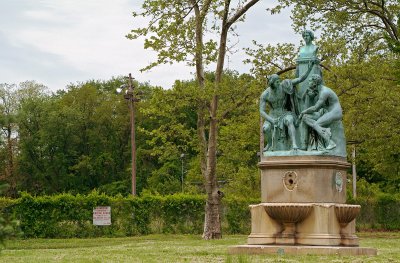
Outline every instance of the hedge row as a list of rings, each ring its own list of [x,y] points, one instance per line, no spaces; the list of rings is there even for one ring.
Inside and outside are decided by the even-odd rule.
[[[26,237],[55,238],[84,237],[113,236],[126,236],[157,233],[201,234],[203,229],[205,196],[183,195],[131,197],[111,197],[95,192],[89,195],[76,195],[64,194],[53,196],[47,196],[33,197],[28,194],[23,194],[21,198],[15,200],[0,198],[0,209],[5,215],[17,217],[21,224],[21,229]],[[362,205],[361,213],[357,219],[357,228],[363,230],[370,229],[393,230],[400,230],[400,198],[392,195],[383,194],[374,199],[367,199],[359,198],[350,202]],[[222,205],[222,228],[224,234],[250,234],[250,213],[248,205],[259,203],[259,200],[241,200],[225,198]],[[92,213],[95,206],[111,206],[112,226],[93,226],[92,221]]]
[[[356,225],[358,230],[400,230],[400,195],[383,194],[383,193],[373,198],[370,197],[368,198],[359,197],[354,200],[349,200],[349,203],[352,203],[361,205],[361,211],[356,221]]]
[[[205,196],[183,195],[131,197],[111,197],[94,192],[89,195],[76,195],[64,194],[53,196],[47,196],[33,197],[28,194],[23,194],[21,198],[15,200],[5,199],[0,199],[0,209],[6,214],[15,216],[21,222],[21,229],[26,237],[55,238],[113,236],[126,236],[155,233],[201,234],[203,230]],[[226,200],[222,208],[224,217],[222,219],[223,233],[229,234],[236,233],[250,233],[250,213],[248,207],[249,203],[258,203],[258,200]],[[112,226],[96,226],[92,224],[92,214],[95,206],[111,206]]]

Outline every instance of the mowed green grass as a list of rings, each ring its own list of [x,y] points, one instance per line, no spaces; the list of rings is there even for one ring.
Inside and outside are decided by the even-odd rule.
[[[378,248],[378,256],[374,257],[362,256],[315,256],[311,255],[303,256],[277,255],[227,255],[228,246],[246,244],[246,235],[225,236],[222,240],[203,241],[200,236],[188,235],[154,235],[124,238],[65,239],[39,239],[17,240],[8,241],[6,248],[0,253],[0,262],[7,262],[11,263],[18,262],[325,262],[385,262],[400,262],[400,233],[360,233],[360,246]]]

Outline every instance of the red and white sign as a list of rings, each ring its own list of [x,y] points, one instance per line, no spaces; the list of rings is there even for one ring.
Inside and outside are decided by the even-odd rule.
[[[111,225],[111,207],[109,206],[98,206],[93,209],[93,225],[99,225],[97,226],[107,225]]]

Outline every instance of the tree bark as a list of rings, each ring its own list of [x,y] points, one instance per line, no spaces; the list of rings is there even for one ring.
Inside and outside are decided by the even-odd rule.
[[[205,217],[203,239],[217,239],[222,238],[220,214],[220,202],[223,197],[223,193],[219,190],[216,171],[217,165],[217,149],[218,121],[217,115],[218,109],[218,94],[219,86],[222,80],[225,56],[226,54],[228,33],[231,26],[252,6],[260,0],[252,0],[237,10],[237,12],[229,19],[228,17],[231,0],[225,0],[219,46],[217,63],[216,67],[214,89],[210,107],[210,117],[209,134],[207,146],[207,154],[206,171],[204,175],[205,179],[205,186],[207,197],[205,211]]]
[[[218,121],[217,117],[218,103],[218,97],[217,93],[222,77],[226,47],[227,33],[229,28],[226,24],[229,10],[230,0],[225,0],[224,13],[222,24],[216,72],[215,73],[216,77],[214,85],[214,90],[210,107],[210,121],[207,156],[207,168],[205,186],[207,197],[205,211],[205,222],[204,226],[203,239],[217,239],[222,238],[220,216],[220,202],[223,196],[222,192],[218,188],[218,184],[216,172],[217,162],[217,158],[216,154],[217,150],[217,143]]]

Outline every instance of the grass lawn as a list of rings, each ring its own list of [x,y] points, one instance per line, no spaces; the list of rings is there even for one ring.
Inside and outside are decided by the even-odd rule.
[[[200,236],[186,235],[154,235],[124,238],[67,239],[39,239],[17,240],[8,241],[5,248],[0,255],[0,262],[14,263],[19,262],[143,262],[322,262],[326,263],[331,262],[385,262],[400,262],[400,232],[392,233],[359,233],[361,247],[374,247],[378,249],[378,256],[374,257],[314,256],[265,255],[252,256],[246,255],[227,255],[228,246],[246,244],[246,235],[225,236],[222,240],[204,241]]]

